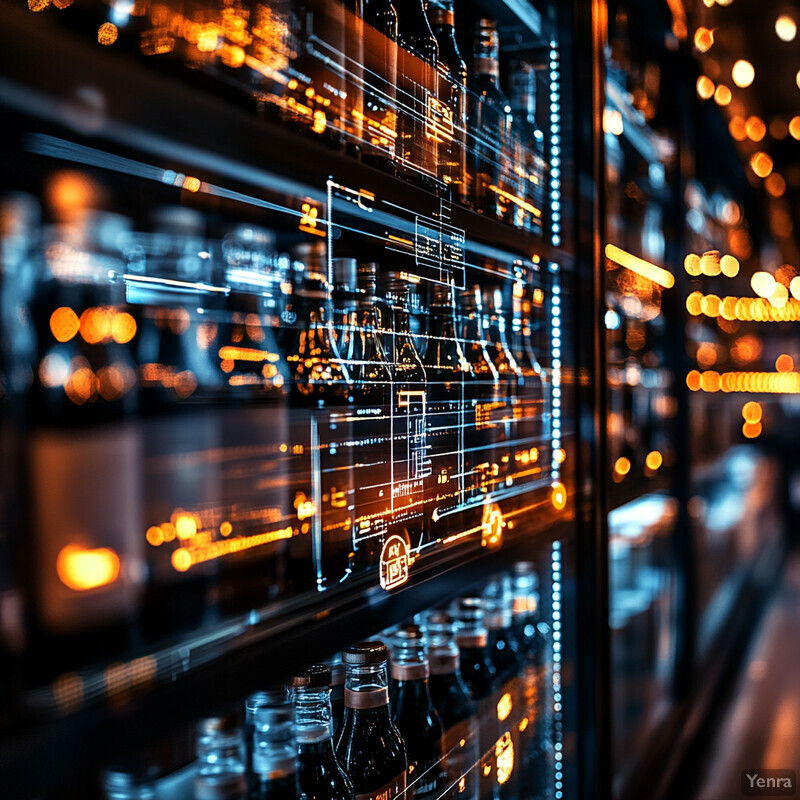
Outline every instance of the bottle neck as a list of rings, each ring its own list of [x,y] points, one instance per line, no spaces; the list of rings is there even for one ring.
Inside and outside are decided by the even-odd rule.
[[[473,64],[473,71],[476,78],[480,78],[487,80],[496,85],[499,84],[499,60],[495,57],[482,55],[474,57]]]
[[[295,734],[299,747],[322,742],[330,741],[332,736],[332,712],[329,688],[314,689],[300,688],[295,692]]]
[[[388,707],[389,701],[387,667],[385,660],[377,664],[361,665],[348,665],[346,674],[344,695],[345,707],[354,711],[385,708],[388,715]]]

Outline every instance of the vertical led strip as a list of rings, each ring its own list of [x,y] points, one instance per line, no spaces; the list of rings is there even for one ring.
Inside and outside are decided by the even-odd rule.
[[[561,164],[560,111],[560,74],[558,44],[554,41],[550,42],[550,138],[551,142],[550,155],[550,175],[551,245],[560,247],[561,241],[561,197],[560,168]]]
[[[553,662],[552,667],[553,715],[554,777],[554,796],[556,800],[560,800],[563,796],[563,725],[561,679],[562,640],[561,633],[561,581],[562,577],[561,568],[561,542],[557,540],[552,545],[552,634]]]
[[[561,447],[561,313],[561,302],[559,276],[559,264],[551,263],[549,267],[552,276],[551,321],[551,354],[552,358],[551,375],[551,476],[554,483],[559,481],[561,463],[558,457],[558,452]]]

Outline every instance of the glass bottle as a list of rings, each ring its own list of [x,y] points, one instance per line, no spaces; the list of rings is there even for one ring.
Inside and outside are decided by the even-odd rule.
[[[196,753],[197,757],[197,771],[194,783],[194,800],[244,800],[247,791],[242,732],[234,716],[206,718],[199,723],[197,731]]]
[[[499,85],[499,44],[496,24],[492,19],[480,18],[476,26],[473,51],[473,72],[470,86],[469,125],[474,134],[472,166],[473,202],[477,211],[504,220],[508,215],[508,199],[502,195],[511,157],[512,127],[513,119],[509,102]]]
[[[452,610],[456,627],[456,642],[460,652],[462,677],[473,699],[480,701],[490,696],[496,684],[497,672],[489,657],[487,648],[488,642],[488,634],[485,625],[485,611],[483,601],[480,597],[460,598],[454,605]]]
[[[257,711],[261,708],[285,702],[287,698],[286,690],[282,688],[268,691],[259,691],[248,696],[245,702],[245,719],[243,729],[243,734],[245,746],[245,761],[247,780],[248,794],[252,795],[257,789],[258,780],[253,768],[253,751],[256,715]]]
[[[459,797],[463,800],[473,800],[477,797],[479,781],[474,767],[480,760],[480,746],[476,703],[472,699],[460,671],[460,653],[455,641],[453,620],[445,611],[434,611],[426,617],[426,629],[429,641],[428,653],[431,672],[429,682],[431,698],[444,727],[443,749],[449,785],[446,797]]]
[[[511,592],[510,581],[506,579],[496,579],[490,583],[484,591],[483,598],[486,610],[486,625],[488,633],[488,645],[489,657],[496,670],[499,682],[508,683],[517,675],[521,668],[521,656],[519,652],[519,644],[513,634],[512,626],[513,622],[512,611],[513,598]]]
[[[297,771],[299,786],[305,800],[354,800],[353,786],[336,759],[332,742],[333,729],[330,685],[332,676],[329,668],[325,666],[312,666],[292,679],[296,719],[296,734],[298,745],[298,764]]]
[[[152,775],[114,769],[104,770],[102,777],[103,797],[107,800],[155,800],[156,794],[156,787]]]
[[[409,789],[417,800],[436,800],[444,786],[445,776],[443,771],[442,750],[443,728],[432,702],[429,689],[429,666],[425,651],[426,642],[422,632],[415,624],[400,628],[392,637],[392,658],[391,662],[392,688],[391,704],[393,721],[399,730],[406,744],[409,763]]]
[[[430,0],[426,6],[429,21],[439,47],[437,70],[439,74],[439,102],[447,109],[446,122],[439,127],[439,178],[451,188],[452,197],[465,205],[468,200],[467,181],[467,90],[468,72],[466,64],[459,51],[455,36],[453,0]]]
[[[276,696],[273,702],[258,708],[255,713],[255,726],[253,744],[253,769],[256,787],[248,800],[300,800],[301,796],[297,774],[297,748],[294,727],[295,715],[293,707],[284,694],[283,698]]]
[[[405,744],[390,715],[387,668],[388,651],[385,645],[378,641],[368,641],[346,648],[343,657],[346,668],[345,695],[345,714],[341,733],[337,743],[336,752],[338,760],[353,783],[356,800],[394,800],[404,795],[407,783],[408,762]]]
[[[426,523],[430,525],[431,539],[458,532],[458,527],[464,527],[464,519],[452,515],[466,503],[465,460],[464,452],[467,396],[472,374],[460,342],[456,335],[456,321],[452,287],[435,283],[431,289],[429,305],[429,325],[422,358],[427,378],[428,426],[432,467],[429,482],[431,487],[426,493]]]
[[[392,527],[405,537],[412,549],[423,546],[426,531],[423,510],[425,482],[431,471],[427,439],[427,397],[426,374],[411,331],[409,277],[403,272],[389,272],[387,286],[387,301],[391,307],[391,366],[392,370],[391,443]]]
[[[344,713],[344,699],[345,667],[339,658],[330,661],[327,665],[331,672],[330,696],[332,711],[333,737],[334,742],[338,741],[338,737],[341,729]]]
[[[352,457],[357,464],[355,479],[355,516],[353,541],[358,564],[366,566],[378,563],[381,547],[381,539],[392,514],[391,486],[392,408],[392,370],[387,349],[391,347],[390,326],[390,309],[376,295],[378,265],[373,261],[359,264],[357,314],[351,354],[354,376],[354,391],[358,400],[352,441],[358,442]]]
[[[437,76],[438,44],[433,34],[424,9],[423,0],[394,0],[398,21],[398,43],[401,47],[398,57],[398,158],[411,169],[410,176],[424,180],[437,177],[437,155],[432,124],[437,95]]]

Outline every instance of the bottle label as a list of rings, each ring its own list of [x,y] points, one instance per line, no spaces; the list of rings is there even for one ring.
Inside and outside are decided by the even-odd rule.
[[[403,798],[406,791],[406,774],[405,771],[380,788],[371,792],[356,794],[354,800],[395,800],[395,798]]]
[[[440,25],[452,27],[454,26],[454,12],[452,9],[448,9],[436,7],[429,7],[428,12],[428,18],[431,25]]]
[[[387,688],[356,691],[346,688],[344,694],[345,706],[354,709],[366,709],[375,708],[388,705],[389,701],[388,690]]]
[[[398,681],[423,680],[429,678],[429,666],[427,662],[415,664],[406,664],[393,662],[391,668],[392,678]]]

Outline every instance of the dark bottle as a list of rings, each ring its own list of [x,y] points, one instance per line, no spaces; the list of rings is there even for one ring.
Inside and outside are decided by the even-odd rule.
[[[444,727],[443,750],[449,785],[446,797],[459,797],[466,800],[477,798],[479,781],[474,766],[480,759],[480,747],[477,716],[477,705],[470,697],[468,689],[460,673],[460,652],[455,642],[453,620],[446,612],[436,611],[427,616],[426,626],[429,642],[428,652],[430,667],[429,687],[432,700]]]
[[[496,23],[489,19],[482,18],[478,22],[475,33],[469,116],[470,130],[474,132],[472,173],[473,185],[473,203],[479,212],[501,219],[508,217],[508,193],[505,187],[511,158],[512,126],[513,119],[509,102],[499,85],[499,46]]]
[[[284,695],[283,699],[276,697],[274,701],[257,709],[255,715],[255,726],[253,744],[253,770],[255,777],[255,788],[248,800],[299,800],[302,796],[299,786],[297,772],[297,748],[294,727],[295,715],[293,706]]]
[[[394,0],[398,18],[398,43],[402,48],[398,56],[398,158],[411,169],[411,175],[424,180],[437,178],[437,152],[433,125],[437,91],[437,76],[438,44],[433,34],[424,9],[423,0]]]
[[[331,672],[330,696],[332,712],[333,735],[332,738],[334,742],[338,741],[338,738],[342,725],[344,713],[344,698],[345,668],[340,658],[333,660],[327,665]]]
[[[471,369],[456,334],[455,309],[451,287],[434,283],[430,296],[428,333],[422,358],[427,378],[428,426],[432,467],[429,483],[431,488],[426,493],[426,523],[430,525],[431,540],[458,532],[453,528],[464,527],[464,519],[452,516],[465,504],[467,487],[465,479],[464,430],[467,416],[465,407],[468,385],[472,378]]]
[[[417,800],[435,800],[439,796],[446,778],[442,761],[443,727],[432,702],[429,690],[429,666],[425,653],[425,638],[421,630],[415,625],[409,625],[395,632],[392,638],[392,696],[391,700],[392,718],[406,743],[409,765],[409,789]]]
[[[247,787],[244,759],[242,731],[233,716],[206,718],[198,724],[196,749],[197,759],[197,771],[194,783],[194,800],[242,800],[246,797]]]
[[[488,656],[488,635],[485,625],[485,613],[483,601],[478,597],[460,598],[454,605],[452,611],[456,624],[456,642],[460,651],[461,663],[461,674],[472,698],[479,701],[488,698],[494,690],[497,678],[497,671]]]
[[[426,373],[412,336],[409,279],[403,272],[389,272],[387,287],[387,301],[391,305],[392,323],[391,329],[392,407],[391,463],[392,473],[392,524],[398,534],[405,537],[412,548],[422,547],[425,535],[425,523],[423,515],[425,480],[430,475],[431,467],[427,439],[427,398]]]
[[[408,763],[404,741],[390,717],[387,666],[388,652],[383,642],[369,641],[346,648],[343,657],[347,670],[345,686],[345,713],[343,725],[336,749],[337,758],[353,783],[356,800],[394,800],[404,795],[407,783]]]
[[[489,657],[496,670],[499,683],[507,683],[515,677],[522,668],[520,647],[512,631],[512,608],[513,600],[509,579],[498,579],[491,582],[484,592],[483,597],[486,610],[485,620],[488,633],[488,647]]]
[[[455,35],[453,0],[430,0],[426,6],[429,21],[439,47],[437,70],[439,74],[439,103],[447,110],[442,112],[442,121],[437,130],[439,145],[439,178],[451,188],[452,197],[465,204],[468,200],[467,181],[467,90],[468,72],[466,64],[459,51]]]
[[[333,725],[330,695],[331,671],[327,666],[313,666],[292,679],[296,719],[295,728],[298,746],[298,761],[297,772],[299,787],[306,800],[353,800],[354,793],[352,784],[336,759],[332,742]]]

